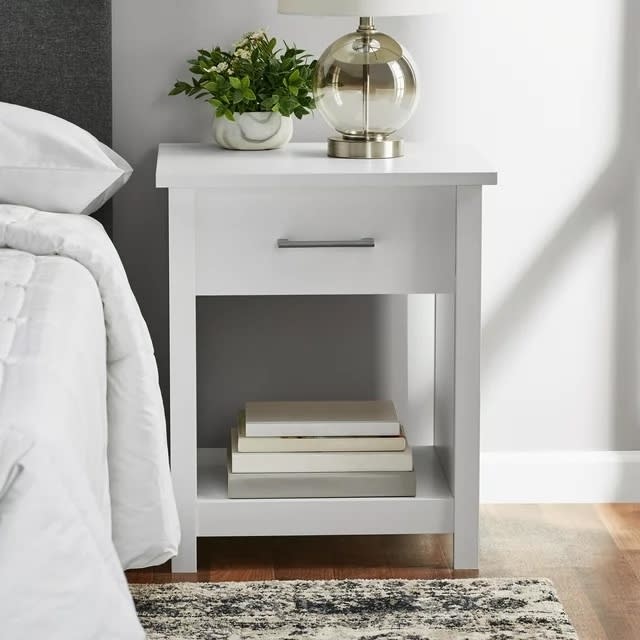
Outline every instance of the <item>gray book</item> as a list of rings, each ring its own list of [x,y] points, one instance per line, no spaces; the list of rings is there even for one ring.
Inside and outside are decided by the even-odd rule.
[[[234,499],[295,498],[391,497],[416,497],[416,471],[364,472],[277,473],[233,473],[228,463],[228,497]]]

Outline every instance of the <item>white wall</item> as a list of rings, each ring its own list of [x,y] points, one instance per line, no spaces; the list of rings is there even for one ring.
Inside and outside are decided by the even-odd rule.
[[[492,158],[500,172],[500,188],[486,191],[484,246],[482,442],[484,450],[619,450],[640,448],[640,425],[638,419],[638,157],[638,51],[639,3],[634,0],[563,0],[557,1],[467,0],[456,19],[447,19],[446,58],[451,83],[443,129],[451,138],[472,143]]]
[[[449,15],[378,21],[411,49],[422,72],[424,92],[420,110],[405,132],[407,138],[439,138],[474,145],[493,161],[500,174],[500,187],[486,190],[484,232],[482,443],[484,450],[640,450],[638,410],[638,129],[638,49],[634,39],[640,25],[638,0],[460,0],[460,7]],[[114,146],[137,167],[135,179],[116,201],[115,238],[151,328],[166,382],[166,195],[153,189],[154,154],[158,141],[199,140],[208,132],[209,114],[205,106],[165,95],[175,78],[184,75],[184,61],[196,47],[232,43],[242,31],[261,26],[318,54],[330,39],[352,28],[348,19],[277,16],[275,0],[237,0],[232,4],[210,0],[114,0]],[[319,118],[297,124],[296,139],[323,139],[327,130]],[[424,370],[410,354],[413,370]],[[424,332],[429,335],[429,318],[424,318]],[[424,314],[429,302],[415,305]]]
[[[637,122],[640,106],[638,91],[640,4],[635,0],[461,0],[455,13],[439,18],[439,39],[429,53],[442,61],[438,95],[426,96],[439,104],[436,136],[475,146],[492,160],[499,172],[499,188],[485,190],[483,281],[482,439],[483,451],[604,450],[640,450],[638,367],[638,214],[638,176],[640,153]]]

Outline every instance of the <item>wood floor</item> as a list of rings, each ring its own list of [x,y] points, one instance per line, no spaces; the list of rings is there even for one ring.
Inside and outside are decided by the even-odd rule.
[[[451,536],[406,536],[204,539],[199,542],[199,571],[197,575],[168,573],[167,565],[153,569],[127,572],[130,582],[205,581],[232,581],[290,579],[396,578],[416,579],[487,576],[514,576],[547,577],[553,580],[581,640],[640,640],[640,505],[505,505],[501,506],[483,506],[481,510],[481,556],[479,572],[454,572],[448,569],[451,552]]]

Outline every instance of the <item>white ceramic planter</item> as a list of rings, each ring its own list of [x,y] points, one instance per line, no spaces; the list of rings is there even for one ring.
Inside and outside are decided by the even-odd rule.
[[[213,128],[215,141],[221,146],[228,149],[243,150],[264,150],[282,147],[291,140],[293,133],[293,125],[291,117],[285,117],[278,113],[268,112],[249,112],[241,114],[234,114],[235,120],[231,121],[225,118],[215,118]]]

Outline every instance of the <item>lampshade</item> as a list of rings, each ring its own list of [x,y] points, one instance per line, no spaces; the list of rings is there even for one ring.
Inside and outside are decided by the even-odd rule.
[[[447,5],[451,5],[452,0],[279,0],[279,13],[292,14],[334,16],[396,16],[425,14],[447,10]]]

